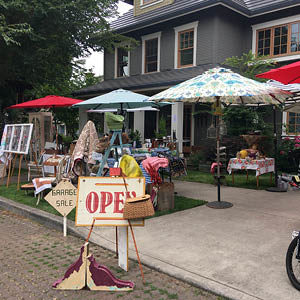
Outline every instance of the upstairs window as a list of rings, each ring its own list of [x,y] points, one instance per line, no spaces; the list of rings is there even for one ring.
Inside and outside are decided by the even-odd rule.
[[[197,36],[198,21],[180,26],[174,28],[175,32],[175,46],[174,67],[177,68],[196,66]]]
[[[296,22],[286,24],[274,26],[269,28],[264,28],[257,30],[256,53],[259,55],[263,55],[273,57],[291,55],[300,53],[300,21]]]
[[[123,49],[119,48],[117,48],[116,51],[116,77],[122,77],[129,76],[129,52]]]
[[[148,35],[142,36],[142,73],[159,72],[160,70],[160,46],[161,32],[157,32],[157,33],[150,34]]]
[[[178,39],[179,43],[178,48],[178,67],[188,66],[192,66],[193,64],[194,43],[194,31],[193,29],[177,33],[179,35]]]
[[[300,52],[300,22],[296,22],[298,23],[293,23],[291,26],[291,47],[290,51],[293,53],[294,52]]]
[[[156,37],[155,39],[147,40],[145,42],[145,73],[154,72],[158,71],[157,70],[158,48],[158,40]]]

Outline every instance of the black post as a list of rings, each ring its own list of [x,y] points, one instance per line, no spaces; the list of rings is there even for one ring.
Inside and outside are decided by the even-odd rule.
[[[216,142],[217,150],[217,201],[209,202],[207,204],[208,207],[218,209],[223,209],[232,207],[233,205],[232,203],[224,201],[221,201],[221,193],[220,189],[221,187],[220,176],[221,178],[220,169],[220,116],[218,113],[216,116],[216,136],[217,144]],[[220,102],[220,97],[216,97],[217,105],[215,106],[220,107],[221,103]]]
[[[274,163],[275,183],[275,187],[271,187],[266,189],[266,191],[273,192],[287,192],[287,189],[285,189],[278,187],[278,181],[277,162],[277,133],[276,114],[276,107],[274,104],[273,109],[273,122],[274,140]]]
[[[276,107],[274,104],[273,109],[273,121],[274,139],[274,164],[275,182],[275,187],[278,187],[278,180],[277,163],[277,132],[276,115]]]

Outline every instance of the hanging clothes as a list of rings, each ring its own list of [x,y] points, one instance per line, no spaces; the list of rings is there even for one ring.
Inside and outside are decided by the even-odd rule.
[[[95,125],[92,121],[88,121],[84,127],[75,146],[71,159],[71,168],[74,174],[78,176],[81,175],[76,166],[80,166],[80,162],[85,162],[92,165],[96,164],[96,162],[92,157],[92,152],[94,151],[95,147],[98,142],[98,137]]]

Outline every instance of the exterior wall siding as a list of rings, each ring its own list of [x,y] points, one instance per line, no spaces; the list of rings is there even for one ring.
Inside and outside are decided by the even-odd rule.
[[[134,0],[134,15],[137,16],[142,14],[156,9],[173,3],[175,1],[173,0],[167,0],[157,1],[157,3],[154,2],[147,5],[141,5],[141,1],[143,0]]]
[[[206,15],[203,13],[199,14],[198,18],[199,22],[197,33],[197,46],[196,61],[196,65],[208,64],[213,62],[214,44],[213,36],[214,32],[214,20],[213,15],[211,15],[212,11],[210,11],[210,13]]]
[[[140,45],[134,49],[130,51],[130,76],[141,74],[142,64],[142,43],[140,40]]]
[[[225,9],[218,9],[215,18],[215,31],[213,35],[214,39],[214,43],[216,47],[214,55],[214,63],[223,63],[226,58],[234,56],[240,56],[244,53],[249,52],[251,48],[252,30],[248,20],[234,12],[230,11],[223,12]]]
[[[165,29],[167,30],[162,31],[161,40],[161,50],[160,55],[161,59],[160,64],[160,71],[164,71],[175,68],[174,67],[174,56],[175,40],[175,36],[173,28],[169,27]]]
[[[104,52],[104,80],[114,79],[115,61],[115,56],[114,52],[108,52],[106,49]]]
[[[240,15],[226,8],[213,8],[202,11],[187,16],[183,16],[173,20],[134,32],[131,36],[138,40],[141,44],[131,51],[130,58],[130,76],[142,74],[142,47],[141,36],[161,31],[160,72],[164,71],[174,69],[174,59],[175,37],[174,27],[190,23],[195,21],[199,21],[197,32],[197,42],[196,65],[203,65],[213,63],[217,63],[222,64],[226,58],[234,55],[239,56],[251,49],[252,33],[251,26],[247,18]],[[114,78],[115,58],[113,53],[108,53],[105,50],[105,66],[104,79],[106,80]]]

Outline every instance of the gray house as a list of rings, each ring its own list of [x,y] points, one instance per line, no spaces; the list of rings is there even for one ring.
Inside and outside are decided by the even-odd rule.
[[[226,58],[233,56],[240,56],[251,49],[254,53],[268,56],[280,62],[292,62],[300,59],[300,0],[125,0],[129,4],[133,5],[132,9],[112,23],[111,27],[114,31],[136,39],[140,42],[139,46],[129,52],[116,48],[113,54],[105,50],[104,57],[104,81],[96,85],[78,91],[74,94],[80,97],[87,98],[106,93],[118,88],[122,88],[149,95],[155,94],[162,90],[200,74],[208,69],[223,63]],[[157,127],[159,118],[164,117],[167,121],[168,134],[176,130],[177,139],[186,141],[185,146],[196,145],[202,139],[206,137],[207,128],[211,121],[209,115],[194,116],[195,105],[181,103],[166,107],[159,112],[134,112],[133,126],[141,131],[143,137],[150,138]],[[296,133],[300,124],[300,119],[297,115],[289,116],[285,114],[282,120],[293,125]]]

